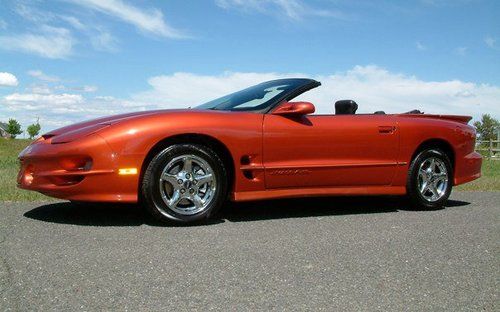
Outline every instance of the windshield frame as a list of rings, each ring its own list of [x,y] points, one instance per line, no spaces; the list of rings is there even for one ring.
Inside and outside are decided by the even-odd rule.
[[[215,110],[233,112],[237,112],[260,113],[264,114],[270,112],[278,105],[284,101],[289,101],[294,98],[305,92],[321,85],[321,83],[315,80],[307,78],[287,78],[285,79],[280,79],[268,81],[259,84],[228,94],[195,107],[193,109],[208,110]],[[259,109],[238,110],[236,109],[217,109],[216,107],[202,108],[199,107],[209,103],[241,92],[247,89],[251,89],[260,85],[267,85],[266,88],[271,88],[274,86],[284,85],[282,84],[296,84],[296,86],[277,95],[271,99],[259,105],[260,106],[264,105],[264,107]]]

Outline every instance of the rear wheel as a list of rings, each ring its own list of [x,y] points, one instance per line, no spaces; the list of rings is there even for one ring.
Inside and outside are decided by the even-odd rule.
[[[206,146],[191,144],[175,144],[158,153],[150,162],[145,172],[142,184],[142,192],[148,211],[156,218],[162,221],[194,222],[206,219],[215,214],[225,201],[227,190],[227,174],[223,162],[215,152]]]
[[[413,206],[418,209],[434,209],[442,207],[449,197],[451,193],[453,178],[453,173],[450,160],[444,152],[438,149],[426,149],[418,154],[414,159],[411,164],[408,176],[407,185],[407,192]]]

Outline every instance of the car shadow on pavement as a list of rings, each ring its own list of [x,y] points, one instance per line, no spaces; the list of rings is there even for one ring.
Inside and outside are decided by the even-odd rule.
[[[360,214],[391,213],[403,210],[411,210],[409,204],[404,198],[398,197],[323,197],[319,198],[306,198],[273,200],[237,203],[230,203],[223,208],[217,217],[206,222],[188,225],[190,226],[211,225],[226,222],[245,222],[262,220],[296,218]],[[89,226],[139,226],[144,224],[152,226],[187,226],[182,224],[165,224],[153,219],[138,205],[109,204],[81,204],[75,205],[68,202],[62,202],[42,205],[25,213],[25,217],[36,220],[55,223]],[[471,203],[455,200],[448,200],[444,208],[465,206]]]
[[[388,213],[411,210],[416,211],[404,197],[372,197],[366,196],[364,197],[329,197],[286,199],[279,200],[237,203],[232,204],[233,207],[229,207],[223,210],[222,216],[229,221],[234,222],[240,222],[288,218],[320,217],[327,216],[361,214]],[[444,208],[463,206],[468,205],[471,203],[455,200],[448,200]]]

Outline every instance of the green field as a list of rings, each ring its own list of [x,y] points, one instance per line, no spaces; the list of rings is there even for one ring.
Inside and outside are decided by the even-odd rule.
[[[16,178],[19,167],[17,157],[20,151],[31,142],[28,140],[20,140],[0,139],[0,201],[48,201],[54,200],[36,192],[30,192],[16,188]],[[500,190],[500,161],[490,161],[485,159],[482,167],[483,177],[470,183],[457,187],[457,190],[477,191]]]
[[[17,188],[16,183],[16,179],[19,167],[17,156],[20,152],[23,149],[31,142],[30,140],[18,139],[13,140],[0,138],[0,201],[50,201],[52,199],[39,193],[22,190]]]

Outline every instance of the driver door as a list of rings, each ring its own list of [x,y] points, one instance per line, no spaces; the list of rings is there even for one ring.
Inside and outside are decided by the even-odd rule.
[[[392,115],[311,115],[293,116],[275,115],[271,113],[265,115],[263,129],[263,149],[266,189],[321,187],[350,187],[390,185],[392,181],[397,165],[397,156],[399,148],[399,131]]]

